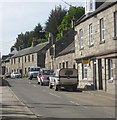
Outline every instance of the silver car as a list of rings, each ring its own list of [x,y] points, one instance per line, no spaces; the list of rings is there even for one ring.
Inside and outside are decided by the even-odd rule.
[[[63,69],[58,69],[54,72],[53,76],[49,77],[50,81],[49,82],[49,87],[50,89],[54,87],[55,89],[55,91],[57,91],[61,88],[64,87],[65,89],[72,88],[73,91],[76,91],[77,90],[78,80],[78,74],[77,69],[71,68],[61,68]]]
[[[11,74],[11,78],[21,78],[21,73],[17,72],[12,72]]]

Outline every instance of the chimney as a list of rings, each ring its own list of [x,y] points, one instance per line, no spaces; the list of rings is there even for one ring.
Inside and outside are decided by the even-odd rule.
[[[71,21],[71,26],[74,30],[75,24],[75,18],[74,15]]]
[[[38,44],[37,40],[33,37],[32,43],[32,47],[36,46]]]

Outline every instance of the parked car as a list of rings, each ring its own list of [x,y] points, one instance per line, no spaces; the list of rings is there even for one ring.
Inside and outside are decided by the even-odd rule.
[[[5,74],[5,78],[10,78],[11,76],[11,72],[6,72]]]
[[[73,91],[76,91],[77,90],[78,82],[78,74],[77,69],[71,68],[61,68],[63,69],[58,69],[54,72],[53,76],[50,76],[49,79],[50,79],[49,83],[49,87],[50,89],[54,87],[55,89],[55,91],[57,91],[63,87],[66,89],[71,88],[72,88]]]
[[[28,77],[31,81],[32,79],[33,78],[37,78],[37,76],[40,70],[40,67],[30,67],[28,71]]]
[[[19,72],[12,72],[11,74],[11,78],[21,78],[21,73]]]
[[[38,74],[37,76],[38,82],[38,84],[42,85],[40,86],[45,85],[49,85],[49,78],[53,73],[53,71],[49,69],[43,68],[42,68]]]

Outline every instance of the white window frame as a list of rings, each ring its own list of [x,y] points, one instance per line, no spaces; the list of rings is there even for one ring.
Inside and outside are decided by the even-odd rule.
[[[102,42],[106,39],[103,38],[105,38],[105,34],[104,23],[104,19],[102,17],[100,20],[100,42]]]
[[[112,59],[109,59],[109,80],[113,80],[113,63]]]
[[[82,64],[82,79],[87,80],[88,76],[88,65],[86,64]]]
[[[83,29],[80,29],[79,32],[79,41],[80,49],[84,48],[83,47]]]
[[[115,30],[114,28],[115,33],[114,31],[114,36],[117,37],[117,10],[114,14],[114,22]]]
[[[92,24],[93,23],[89,24],[89,46],[94,44],[93,37],[93,31]]]

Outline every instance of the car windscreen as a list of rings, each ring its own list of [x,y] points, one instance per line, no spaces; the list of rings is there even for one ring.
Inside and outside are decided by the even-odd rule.
[[[46,75],[51,75],[53,73],[49,70],[43,70],[43,74]]]
[[[14,72],[14,74],[21,74],[18,72]]]
[[[40,71],[40,68],[30,68],[30,71]]]

